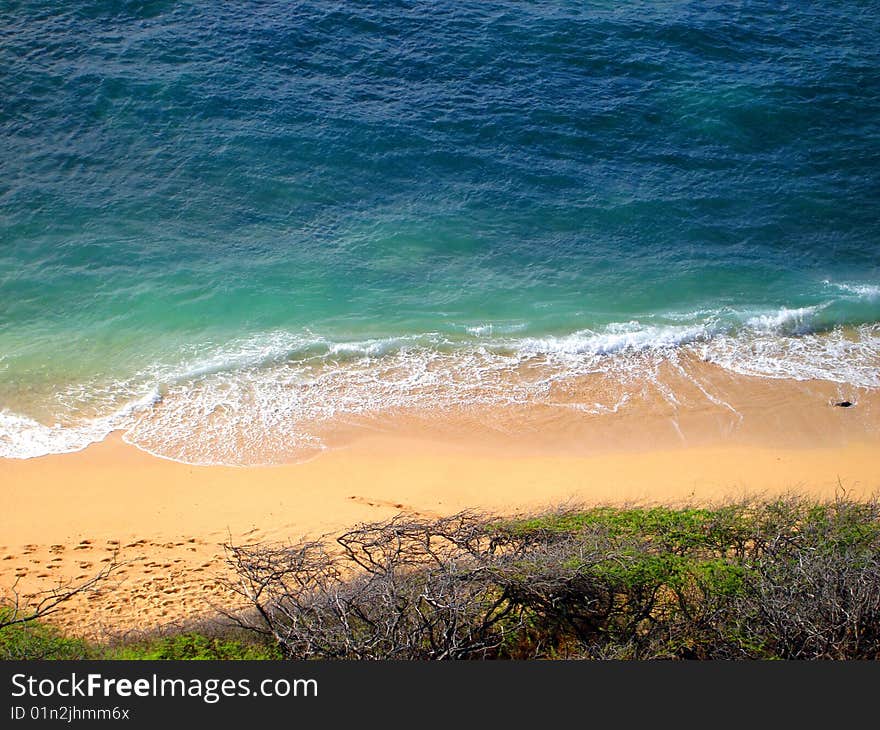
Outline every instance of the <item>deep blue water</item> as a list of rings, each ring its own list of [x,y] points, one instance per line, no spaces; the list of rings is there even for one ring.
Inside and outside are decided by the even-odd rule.
[[[498,2],[54,2],[0,3],[0,455],[28,455],[78,447],[163,400],[183,433],[205,413],[267,409],[314,417],[406,405],[428,378],[433,389],[454,389],[459,366],[469,379],[529,358],[552,358],[555,372],[603,367],[597,359],[697,345],[719,349],[727,366],[755,374],[821,377],[876,387],[880,313],[880,2]],[[309,401],[297,385],[317,375],[332,381],[318,402]],[[339,388],[349,394],[329,412],[320,410]],[[266,392],[284,371],[286,389]],[[445,357],[440,375],[426,365]]]

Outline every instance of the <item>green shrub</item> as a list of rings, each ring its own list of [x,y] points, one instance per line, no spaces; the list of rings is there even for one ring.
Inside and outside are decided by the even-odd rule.
[[[83,640],[64,636],[58,629],[37,621],[15,624],[0,628],[0,660],[46,659],[51,660],[62,660],[95,658],[93,649]],[[8,610],[0,610],[0,623],[8,619],[12,613]]]
[[[263,660],[280,659],[281,655],[275,647],[264,642],[204,635],[199,633],[187,632],[119,646],[105,650],[103,658],[118,660]]]

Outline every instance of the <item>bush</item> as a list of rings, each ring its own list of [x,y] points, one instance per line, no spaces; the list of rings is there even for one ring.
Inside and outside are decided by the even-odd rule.
[[[83,639],[64,636],[58,629],[39,621],[30,621],[0,628],[0,660],[74,660],[78,659],[141,660],[260,660],[281,659],[281,654],[273,643],[255,639],[251,636],[241,636],[239,631],[225,627],[201,631],[192,630],[104,645],[87,642]],[[5,615],[0,611],[0,619]]]
[[[840,500],[822,504],[794,498],[762,503],[739,503],[715,509],[600,509],[559,511],[525,519],[501,521],[468,512],[440,520],[397,519],[360,526],[336,538],[336,549],[324,542],[306,542],[291,546],[228,547],[228,557],[239,579],[231,588],[247,599],[255,610],[236,617],[241,626],[277,642],[285,658],[427,659],[580,657],[585,658],[880,658],[880,511],[877,504]]]
[[[62,660],[95,658],[92,648],[85,642],[79,639],[66,637],[57,629],[39,622],[34,621],[0,627],[0,660],[45,659],[55,659]],[[0,623],[9,615],[8,610],[4,609],[0,611]]]
[[[240,639],[220,636],[213,636],[192,632],[186,632],[122,645],[104,650],[101,658],[117,660],[265,660],[282,658],[275,645],[260,641],[245,641]]]

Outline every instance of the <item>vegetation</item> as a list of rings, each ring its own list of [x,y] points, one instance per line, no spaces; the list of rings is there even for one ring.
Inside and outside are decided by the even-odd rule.
[[[500,521],[468,512],[436,521],[405,518],[361,526],[337,538],[336,545],[310,541],[293,546],[229,547],[229,555],[240,581],[234,587],[255,610],[235,618],[241,626],[275,641],[285,657],[440,659],[455,658],[520,658],[723,659],[752,658],[811,659],[880,658],[880,506],[841,499],[823,504],[792,498],[768,502],[734,504],[712,509],[619,509],[565,510],[519,520]]]
[[[0,660],[35,659],[86,659],[94,656],[92,647],[80,639],[65,637],[56,629],[37,620],[25,622],[8,623],[0,629]],[[0,611],[0,623],[8,622],[12,615],[12,610],[5,608]]]
[[[281,659],[281,653],[273,643],[257,640],[253,636],[243,637],[238,635],[233,631],[227,629],[207,632],[187,631],[130,642],[124,642],[111,647],[105,647],[101,649],[99,658],[118,660],[262,660]]]
[[[61,660],[80,659],[115,660],[258,660],[281,659],[277,646],[227,627],[208,627],[181,630],[165,634],[103,644],[88,642],[78,638],[65,637],[56,629],[38,620],[24,624],[17,624],[0,629],[0,660],[31,659]]]
[[[792,497],[775,501],[738,503],[710,509],[567,509],[522,519],[502,520],[469,512],[433,521],[400,516],[385,522],[361,525],[333,539],[291,545],[227,546],[236,578],[230,587],[246,600],[249,609],[230,613],[225,628],[201,628],[100,647],[64,637],[36,621],[0,628],[0,658],[237,659],[265,658],[454,659],[486,658],[759,659],[880,659],[880,505],[843,499],[823,504]]]

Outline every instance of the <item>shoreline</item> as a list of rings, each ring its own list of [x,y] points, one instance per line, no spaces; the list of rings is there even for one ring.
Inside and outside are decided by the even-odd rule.
[[[22,594],[47,589],[64,580],[80,580],[98,571],[116,552],[123,565],[100,593],[74,601],[50,621],[68,631],[93,637],[182,622],[212,614],[229,599],[216,581],[224,572],[223,543],[288,542],[403,513],[432,517],[472,509],[507,515],[544,510],[560,504],[710,504],[752,496],[773,496],[791,493],[825,500],[841,490],[854,499],[880,495],[880,447],[870,433],[861,429],[848,440],[837,438],[820,447],[808,439],[794,446],[787,438],[761,445],[721,440],[699,445],[651,446],[649,420],[642,424],[643,438],[627,449],[523,449],[516,439],[463,438],[453,441],[427,429],[373,433],[298,464],[252,467],[194,466],[156,457],[125,443],[119,433],[80,452],[19,460],[0,459],[0,477],[8,506],[0,517],[0,587],[7,591],[18,578]]]
[[[880,405],[879,364],[873,338],[868,352],[834,351],[839,371],[816,376],[805,363],[807,378],[785,374],[786,358],[774,362],[773,373],[747,373],[718,360],[718,355],[689,345],[619,351],[606,357],[576,356],[574,361],[537,357],[517,363],[478,356],[475,362],[459,362],[444,355],[435,363],[430,357],[416,368],[402,355],[383,356],[303,373],[292,363],[230,375],[224,371],[164,388],[153,382],[148,393],[103,406],[81,404],[64,416],[36,400],[6,398],[0,411],[0,458],[32,458],[59,453],[74,453],[122,431],[126,441],[153,455],[189,464],[253,466],[295,463],[381,432],[431,431],[454,441],[463,433],[493,441],[499,432],[508,438],[524,434],[519,447],[580,451],[587,442],[596,452],[618,448],[621,443],[648,441],[651,448],[676,446],[681,442],[703,445],[720,440],[799,443],[849,440],[867,427],[876,430]],[[822,347],[852,346],[847,330],[838,330],[822,339]],[[837,402],[857,403],[842,420],[825,407]],[[754,345],[760,357],[766,344]]]

